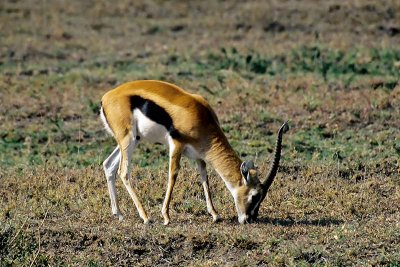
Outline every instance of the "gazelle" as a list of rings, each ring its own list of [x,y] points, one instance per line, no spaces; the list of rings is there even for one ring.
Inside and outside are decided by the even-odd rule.
[[[227,140],[220,126],[216,114],[204,98],[199,95],[189,93],[175,85],[166,82],[151,80],[144,80],[125,83],[105,94],[102,98],[101,117],[107,130],[113,135],[118,145],[108,158],[103,163],[111,201],[112,213],[122,221],[122,217],[118,204],[115,184],[117,171],[130,195],[144,223],[148,223],[149,219],[135,191],[129,183],[130,172],[129,167],[131,156],[137,144],[143,140],[165,144],[169,146],[169,170],[167,190],[162,208],[162,212],[165,226],[170,222],[169,207],[174,186],[180,166],[180,160],[182,155],[196,160],[206,200],[207,210],[216,222],[219,218],[213,204],[209,188],[206,166],[206,162],[210,163],[223,180],[234,199],[239,223],[250,222],[257,219],[259,207],[276,175],[280,159],[282,136],[288,129],[287,122],[281,126],[276,143],[274,160],[270,171],[266,179],[261,183],[257,176],[257,171],[252,161],[242,162]]]

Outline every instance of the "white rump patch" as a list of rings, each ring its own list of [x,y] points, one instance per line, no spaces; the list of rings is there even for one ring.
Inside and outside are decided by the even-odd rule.
[[[104,113],[103,107],[101,107],[100,113],[100,117],[102,121],[104,126],[108,133],[109,133],[113,136],[114,135],[113,132],[108,123]]]

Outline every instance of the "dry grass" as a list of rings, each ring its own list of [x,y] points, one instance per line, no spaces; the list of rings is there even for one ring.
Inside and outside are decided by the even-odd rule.
[[[3,1],[0,6],[0,266],[23,265],[76,265],[83,266],[135,265],[246,266],[373,265],[400,266],[400,167],[399,162],[400,148],[398,128],[400,113],[400,23],[400,4],[396,1],[308,1],[238,1],[183,3],[179,2],[99,1],[89,4],[77,2]],[[291,119],[291,131],[285,136],[282,167],[260,212],[260,222],[250,225],[237,225],[232,198],[219,177],[210,169],[210,182],[216,206],[223,219],[219,224],[212,224],[206,208],[198,175],[192,162],[185,160],[177,183],[172,205],[172,226],[162,226],[160,211],[166,185],[167,165],[165,147],[141,145],[134,155],[133,181],[155,222],[149,226],[143,225],[121,183],[117,185],[125,220],[119,223],[112,216],[101,164],[115,144],[105,133],[98,118],[99,99],[103,93],[118,84],[130,80],[147,78],[167,80],[206,97],[215,109],[230,141],[243,158],[255,157],[262,173],[266,173],[277,128],[283,120]]]

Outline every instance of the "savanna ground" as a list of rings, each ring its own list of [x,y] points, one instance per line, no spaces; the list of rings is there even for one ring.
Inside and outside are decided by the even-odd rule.
[[[395,0],[303,1],[131,1],[40,1],[3,0],[0,7],[0,266],[72,265],[89,266],[131,265],[136,266],[178,265],[205,266],[235,266],[326,265],[330,266],[373,265],[400,266],[400,133],[400,2]],[[260,220],[256,224],[238,225],[231,195],[213,170],[209,170],[214,201],[223,221],[214,225],[207,213],[198,173],[192,161],[184,160],[174,193],[171,226],[163,226],[160,211],[166,185],[167,167],[167,150],[159,145],[141,145],[134,153],[133,183],[154,221],[150,226],[143,225],[122,183],[118,180],[117,187],[125,220],[120,222],[112,217],[107,188],[101,164],[116,144],[106,133],[98,117],[99,103],[103,93],[121,83],[136,79],[160,79],[175,83],[189,91],[204,95],[213,106],[232,145],[243,159],[255,158],[261,174],[267,173],[277,129],[284,120],[290,119],[291,130],[284,136],[283,156],[279,173],[260,211]]]

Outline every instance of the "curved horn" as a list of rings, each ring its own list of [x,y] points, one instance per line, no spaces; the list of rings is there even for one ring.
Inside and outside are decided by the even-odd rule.
[[[273,181],[277,173],[278,168],[281,155],[281,149],[282,139],[283,133],[287,132],[289,130],[288,121],[286,121],[280,128],[278,132],[278,136],[276,141],[274,157],[273,163],[272,163],[270,171],[266,178],[262,183],[263,188],[265,192],[267,192]]]

